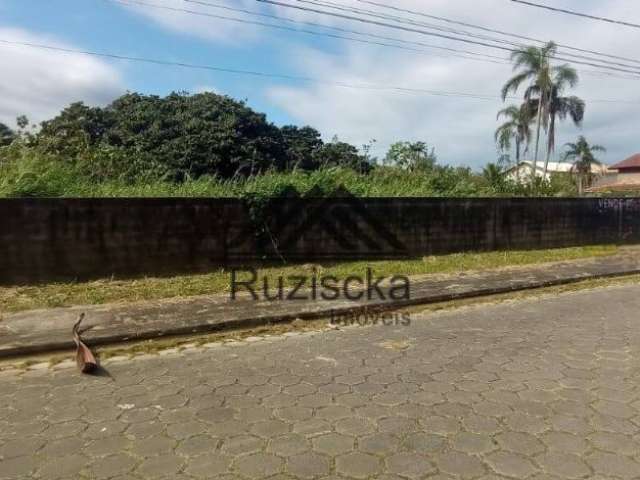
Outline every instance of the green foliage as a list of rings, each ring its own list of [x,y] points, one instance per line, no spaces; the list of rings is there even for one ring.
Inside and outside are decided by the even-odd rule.
[[[6,146],[12,143],[15,138],[16,138],[16,134],[6,125],[0,122],[0,147]]]
[[[0,197],[220,197],[243,198],[249,203],[257,222],[263,223],[267,201],[294,191],[303,196],[312,192],[316,195],[330,195],[343,188],[359,197],[451,197],[559,195],[572,186],[555,180],[523,186],[505,179],[496,165],[488,165],[481,175],[466,167],[438,165],[434,149],[423,142],[398,142],[391,146],[381,167],[370,154],[374,140],[360,149],[337,139],[324,143],[319,132],[311,127],[287,126],[280,128],[268,122],[265,116],[228,97],[209,93],[194,95],[174,93],[166,97],[129,93],[119,98],[106,108],[90,107],[80,103],[72,104],[51,120],[43,122],[38,133],[27,132],[28,118],[19,116],[17,135],[0,125],[0,139],[11,136],[12,141],[0,147]],[[523,125],[516,125],[505,133],[504,141]],[[529,135],[525,132],[518,135],[524,140]]]
[[[411,171],[428,171],[433,169],[437,161],[434,148],[429,149],[428,145],[424,142],[399,142],[392,144],[384,160],[385,165],[396,166]]]
[[[53,119],[44,123],[37,137],[37,144],[46,153],[66,156],[70,162],[81,165],[88,175],[100,178],[110,178],[114,171],[120,171],[121,179],[136,179],[142,172],[169,179],[181,181],[206,175],[215,175],[225,178],[259,173],[272,168],[279,170],[286,166],[286,152],[280,129],[267,121],[265,115],[254,112],[243,103],[224,96],[208,93],[193,95],[173,93],[164,98],[130,93],[119,98],[105,109],[88,107],[80,103],[72,104]]]
[[[0,150],[0,197],[58,197],[67,195],[71,186],[75,183],[76,173],[73,168],[60,162],[56,159],[43,156],[14,142],[9,146]]]
[[[241,102],[209,92],[195,95],[174,92],[166,97],[129,93],[119,98],[106,108],[89,107],[80,102],[72,104],[51,120],[44,122],[35,139],[35,145],[43,154],[56,156],[77,167],[87,176],[98,181],[117,179],[132,182],[144,177],[161,179],[180,182],[209,175],[227,179],[253,176],[270,170],[281,171],[298,169],[308,171],[324,167],[341,166],[364,172],[371,168],[365,157],[352,145],[337,141],[325,144],[318,131],[310,127],[285,126],[281,129],[267,121],[265,115],[254,111]]]
[[[318,168],[319,153],[323,146],[320,132],[310,126],[300,127],[289,125],[281,128],[282,135],[285,145],[287,160],[287,170],[295,170],[299,169],[306,170],[313,170]]]
[[[82,102],[77,102],[62,110],[58,116],[51,120],[42,123],[42,127],[37,137],[37,141],[43,152],[72,160],[83,154],[88,150],[99,145],[109,130],[114,124],[113,115],[103,109],[85,106]]]
[[[594,165],[599,165],[602,163],[595,157],[594,152],[606,152],[605,148],[599,145],[590,145],[584,136],[580,135],[576,143],[567,143],[565,146],[564,160],[573,162],[572,168],[572,172],[577,178],[578,191],[581,196],[583,189],[590,186],[593,182],[594,176],[592,169]]]
[[[504,101],[509,94],[517,92],[523,83],[530,82],[525,90],[523,108],[530,112],[536,111],[536,126],[535,149],[533,159],[534,171],[538,160],[540,135],[542,127],[547,133],[547,148],[544,169],[545,177],[551,154],[555,148],[556,122],[570,117],[575,125],[579,126],[584,118],[585,108],[585,102],[579,98],[574,96],[567,97],[561,96],[567,88],[573,88],[578,84],[579,78],[577,71],[568,64],[559,64],[552,62],[558,51],[558,46],[553,41],[541,46],[531,46],[513,51],[511,57],[514,66],[514,70],[518,70],[517,74],[506,82],[502,89],[502,97]],[[508,143],[508,134],[503,131],[495,135],[500,146],[505,147]]]
[[[20,130],[23,130],[28,126],[29,122],[28,118],[24,115],[21,115],[17,117],[16,122]]]
[[[294,191],[303,196],[312,191],[316,194],[330,195],[342,187],[358,197],[474,197],[510,195],[519,196],[574,194],[575,189],[568,175],[559,175],[550,182],[539,182],[536,186],[490,180],[486,175],[480,175],[467,168],[435,165],[431,171],[412,171],[386,166],[376,167],[368,173],[361,173],[346,167],[327,167],[312,171],[279,172],[271,171],[245,178],[225,179],[207,175],[181,182],[176,182],[151,176],[141,176],[133,181],[126,180],[116,177],[99,180],[83,171],[82,165],[73,165],[51,155],[43,155],[20,141],[0,150],[0,197],[36,196],[43,197],[218,197],[245,198],[254,205],[259,205],[268,199]],[[261,216],[256,209],[256,218]]]
[[[484,179],[487,183],[490,188],[497,192],[503,192],[506,190],[507,182],[501,168],[497,165],[492,163],[488,163],[483,169],[482,175]]]
[[[365,173],[370,171],[372,166],[363,155],[361,155],[356,147],[347,143],[339,141],[336,137],[332,142],[324,144],[315,154],[315,162],[320,168],[335,167],[340,167],[349,168],[361,173]]]
[[[506,120],[503,124],[499,126],[494,135],[495,140],[500,151],[506,153],[512,149],[512,140],[515,140],[516,154],[516,163],[520,162],[523,145],[525,148],[525,154],[528,148],[528,145],[531,139],[531,124],[535,117],[535,111],[531,107],[531,102],[524,102],[520,107],[513,105],[499,111],[497,115],[498,120],[503,116]]]

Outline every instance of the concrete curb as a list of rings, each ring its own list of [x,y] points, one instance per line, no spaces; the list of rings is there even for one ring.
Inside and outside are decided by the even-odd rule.
[[[310,320],[359,312],[383,312],[407,307],[514,292],[564,285],[590,280],[628,276],[640,274],[640,261],[634,258],[626,268],[602,269],[597,260],[593,263],[598,271],[591,272],[583,265],[572,274],[550,278],[550,274],[537,265],[540,278],[521,280],[510,278],[516,275],[502,273],[502,281],[489,278],[491,272],[469,283],[474,286],[446,292],[447,287],[436,289],[437,282],[418,283],[418,287],[410,299],[399,301],[344,302],[337,304],[332,303],[320,309],[303,308],[302,304],[300,310],[268,312],[255,316],[255,307],[248,309],[251,313],[219,321],[211,321],[211,317],[215,317],[216,312],[190,323],[162,320],[152,321],[142,327],[133,328],[109,324],[102,332],[90,331],[85,335],[86,343],[90,346],[100,346],[155,339],[166,337],[220,332],[244,328],[250,328],[292,321],[296,319]],[[75,346],[70,335],[63,334],[67,330],[57,329],[57,336],[44,333],[35,336],[25,333],[18,344],[8,344],[0,345],[0,358],[10,358],[51,352],[73,350]],[[74,311],[82,311],[82,306],[64,310],[68,314],[75,315]],[[573,265],[566,263],[559,266],[566,269]],[[420,285],[426,285],[430,288],[420,289]],[[310,306],[319,302],[308,302]]]

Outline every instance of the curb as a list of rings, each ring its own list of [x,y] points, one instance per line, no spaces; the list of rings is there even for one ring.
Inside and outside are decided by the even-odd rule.
[[[246,328],[252,328],[274,324],[291,322],[297,319],[312,320],[329,317],[333,314],[342,315],[359,312],[379,312],[390,311],[413,306],[426,305],[461,299],[477,298],[513,292],[532,290],[577,283],[592,280],[630,276],[640,274],[640,269],[636,268],[631,270],[593,274],[586,274],[556,279],[532,281],[526,284],[473,289],[465,292],[424,295],[401,301],[381,301],[349,306],[310,311],[301,311],[294,314],[266,315],[234,319],[214,324],[204,324],[158,329],[149,328],[136,334],[108,334],[86,339],[85,343],[92,347],[126,343],[157,339],[165,337],[174,337],[230,331]],[[37,354],[71,351],[76,348],[75,342],[71,340],[10,347],[0,349],[0,359],[6,359]]]

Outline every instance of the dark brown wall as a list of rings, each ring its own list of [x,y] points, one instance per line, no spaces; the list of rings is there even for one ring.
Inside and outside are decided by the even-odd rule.
[[[366,259],[397,258],[466,251],[541,248],[610,243],[632,243],[640,241],[640,199],[344,199],[300,199],[278,200],[264,209],[250,209],[241,200],[232,199],[0,199],[0,283],[9,284],[116,276],[161,275],[184,272],[202,272],[218,267],[285,258],[290,262],[330,261],[344,259]]]

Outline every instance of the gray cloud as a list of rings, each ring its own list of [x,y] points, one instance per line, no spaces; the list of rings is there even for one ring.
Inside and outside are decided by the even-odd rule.
[[[12,125],[18,115],[26,114],[32,122],[39,122],[54,115],[71,102],[82,100],[89,104],[105,104],[124,91],[123,84],[118,71],[105,62],[79,54],[53,54],[49,51],[23,47],[1,45],[0,50],[0,65],[4,66],[0,79],[0,121]],[[74,48],[53,38],[18,29],[0,27],[0,38],[15,41],[50,44],[63,47]]]

